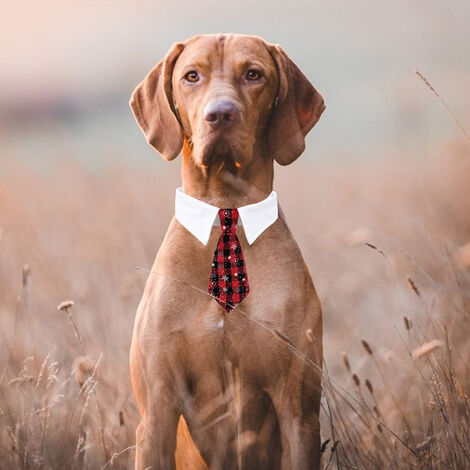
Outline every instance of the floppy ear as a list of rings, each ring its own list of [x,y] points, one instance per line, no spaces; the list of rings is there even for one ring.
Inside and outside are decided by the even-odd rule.
[[[155,66],[133,92],[129,103],[136,119],[148,142],[154,148],[168,161],[177,157],[181,150],[183,142],[183,130],[177,117],[172,97],[172,87],[171,80],[175,63],[184,48],[184,43],[174,43],[166,55]]]
[[[272,154],[277,162],[282,165],[288,165],[298,158],[305,149],[305,136],[319,119],[325,107],[323,98],[297,66],[288,56],[279,44],[269,44],[268,49],[272,56],[278,69],[279,83],[279,90],[277,102],[272,110],[268,132],[268,140]]]

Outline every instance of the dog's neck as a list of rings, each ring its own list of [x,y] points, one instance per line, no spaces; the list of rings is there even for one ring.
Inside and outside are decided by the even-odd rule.
[[[182,171],[182,188],[185,193],[200,200],[221,208],[234,208],[258,202],[264,199],[272,192],[274,171],[273,164],[273,159],[256,151],[250,162],[244,166],[236,167],[232,164],[225,164],[216,160],[208,169],[195,164],[190,152],[183,152]],[[225,169],[230,166],[230,169]]]

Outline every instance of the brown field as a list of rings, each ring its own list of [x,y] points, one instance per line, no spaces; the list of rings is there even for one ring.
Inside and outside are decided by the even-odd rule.
[[[326,164],[307,154],[291,167],[277,169],[275,188],[290,226],[299,243],[310,268],[323,305],[325,368],[322,410],[323,469],[470,469],[470,335],[470,154],[468,145],[452,142],[428,156],[393,155],[379,160]],[[36,173],[25,167],[11,167],[0,176],[0,469],[127,469],[132,467],[135,428],[139,418],[129,381],[128,356],[134,314],[149,270],[173,211],[173,192],[179,181],[178,165],[156,164],[152,173],[117,166],[95,174],[67,164],[51,173]],[[75,303],[58,311],[58,305],[69,299]]]

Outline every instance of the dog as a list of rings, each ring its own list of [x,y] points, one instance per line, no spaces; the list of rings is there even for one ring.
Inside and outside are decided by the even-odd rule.
[[[136,469],[175,469],[179,460],[180,468],[313,470],[320,468],[320,436],[319,413],[321,395],[322,331],[321,305],[305,262],[279,208],[269,205],[276,215],[254,241],[248,242],[248,216],[236,229],[249,281],[249,294],[234,308],[224,309],[207,291],[215,247],[221,234],[221,226],[207,226],[207,244],[201,243],[175,216],[171,221],[150,273],[136,314],[130,354],[131,382],[142,417],[136,432]],[[183,42],[176,42],[133,92],[130,103],[134,115],[149,144],[169,162],[182,153],[182,192],[190,198],[217,208],[234,208],[255,207],[273,193],[274,162],[288,166],[305,150],[305,136],[317,122],[325,108],[323,98],[279,44],[270,44],[255,34],[198,34]],[[182,464],[185,444],[180,441],[190,435],[196,447],[193,463]]]

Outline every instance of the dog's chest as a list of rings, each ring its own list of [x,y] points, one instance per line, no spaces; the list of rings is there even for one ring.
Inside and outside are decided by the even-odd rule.
[[[207,246],[203,245],[184,229],[177,227],[175,233],[178,243],[171,247],[164,247],[171,257],[166,264],[158,269],[165,269],[173,278],[181,280],[180,286],[175,280],[171,299],[178,310],[175,314],[181,317],[178,326],[184,325],[185,333],[192,337],[206,336],[209,342],[216,338],[224,338],[234,351],[238,345],[245,347],[245,341],[253,339],[253,334],[262,333],[264,327],[279,328],[283,325],[288,305],[305,303],[303,298],[313,294],[309,290],[309,283],[305,281],[310,277],[297,246],[288,232],[283,230],[284,224],[278,221],[255,241],[252,245],[248,244],[242,230],[238,235],[242,249],[249,286],[249,294],[228,314],[209,293],[209,285],[213,258],[219,235],[220,227],[214,227]]]
[[[149,339],[158,354],[176,364],[195,383],[193,388],[203,394],[205,390],[218,390],[226,381],[224,377],[226,364],[241,365],[244,375],[250,383],[270,382],[274,375],[281,377],[289,358],[289,351],[279,339],[278,332],[282,332],[291,338],[298,337],[309,325],[303,321],[309,316],[309,298],[315,296],[313,285],[297,246],[288,232],[276,223],[249,246],[242,231],[239,237],[243,252],[250,289],[249,294],[228,314],[208,292],[212,260],[219,233],[213,230],[208,245],[204,246],[182,227],[178,226],[171,228],[160,250],[153,270],[163,275],[155,277],[156,283],[148,291],[152,297],[145,303],[149,328],[157,334],[159,340]]]

